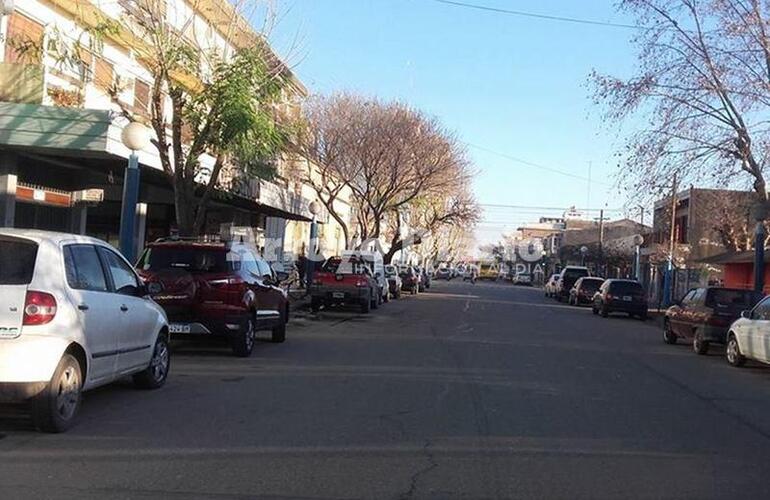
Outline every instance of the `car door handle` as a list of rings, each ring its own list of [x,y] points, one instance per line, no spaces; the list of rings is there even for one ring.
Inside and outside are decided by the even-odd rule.
[[[89,306],[86,304],[81,304],[77,306],[78,309],[82,311],[85,311],[89,310]]]
[[[124,312],[128,311],[128,307],[125,305],[121,305],[120,310]]]

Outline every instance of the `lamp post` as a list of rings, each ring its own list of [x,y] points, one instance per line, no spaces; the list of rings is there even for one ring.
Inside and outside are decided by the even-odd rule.
[[[121,139],[124,145],[131,151],[124,177],[119,240],[120,250],[128,261],[133,263],[135,258],[135,230],[136,212],[139,195],[140,177],[138,158],[136,152],[143,149],[149,142],[149,133],[145,126],[137,122],[131,122],[122,130]]]
[[[585,262],[586,256],[588,252],[588,248],[585,246],[581,246],[580,250],[581,256],[581,265],[584,266],[585,266]]]
[[[636,234],[633,238],[633,243],[635,247],[634,272],[634,277],[637,281],[641,281],[640,278],[640,248],[644,241],[644,237],[640,234]]]
[[[308,255],[306,261],[306,289],[309,294],[310,287],[312,283],[314,269],[318,251],[317,248],[317,224],[316,217],[321,208],[319,203],[317,201],[313,201],[309,204],[308,209],[312,216],[310,228],[310,239],[308,249]]]

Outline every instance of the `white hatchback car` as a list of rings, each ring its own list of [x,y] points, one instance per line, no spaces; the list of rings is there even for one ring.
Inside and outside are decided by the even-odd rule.
[[[164,310],[148,297],[144,285],[128,262],[108,244],[97,239],[68,234],[16,229],[0,229],[0,401],[31,400],[32,418],[40,431],[59,432],[66,430],[73,422],[80,405],[81,392],[108,383],[126,375],[132,375],[137,386],[151,389],[163,386],[169,371],[168,325]]]
[[[770,365],[770,296],[763,298],[751,311],[744,311],[739,319],[733,322],[727,334],[725,352],[728,363],[734,366],[742,366],[748,358]]]

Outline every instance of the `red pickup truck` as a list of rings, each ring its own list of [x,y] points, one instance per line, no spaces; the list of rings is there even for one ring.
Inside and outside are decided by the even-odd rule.
[[[311,296],[311,308],[315,313],[323,306],[334,304],[351,304],[360,305],[361,312],[367,313],[372,309],[378,308],[382,299],[378,284],[366,262],[360,260],[354,256],[347,257],[332,257],[325,262],[321,270],[314,274],[310,290]]]

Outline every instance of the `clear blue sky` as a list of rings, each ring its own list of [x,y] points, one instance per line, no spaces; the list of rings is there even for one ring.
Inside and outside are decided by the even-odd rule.
[[[615,153],[622,144],[615,128],[602,123],[599,111],[592,106],[587,80],[592,69],[625,76],[633,69],[634,51],[630,41],[634,30],[525,18],[446,5],[430,0],[278,0],[277,5],[282,16],[271,37],[278,51],[294,65],[296,73],[314,94],[348,90],[402,100],[437,116],[467,143],[586,178],[591,161],[590,208],[619,208],[625,198],[610,186],[618,169]],[[468,149],[480,173],[473,184],[479,203],[545,207],[587,206],[588,182],[518,163],[474,147]],[[611,0],[466,0],[477,5],[617,23],[633,23],[615,11]],[[488,207],[476,236],[483,242],[496,241],[503,230],[512,231],[522,222],[557,212]]]

